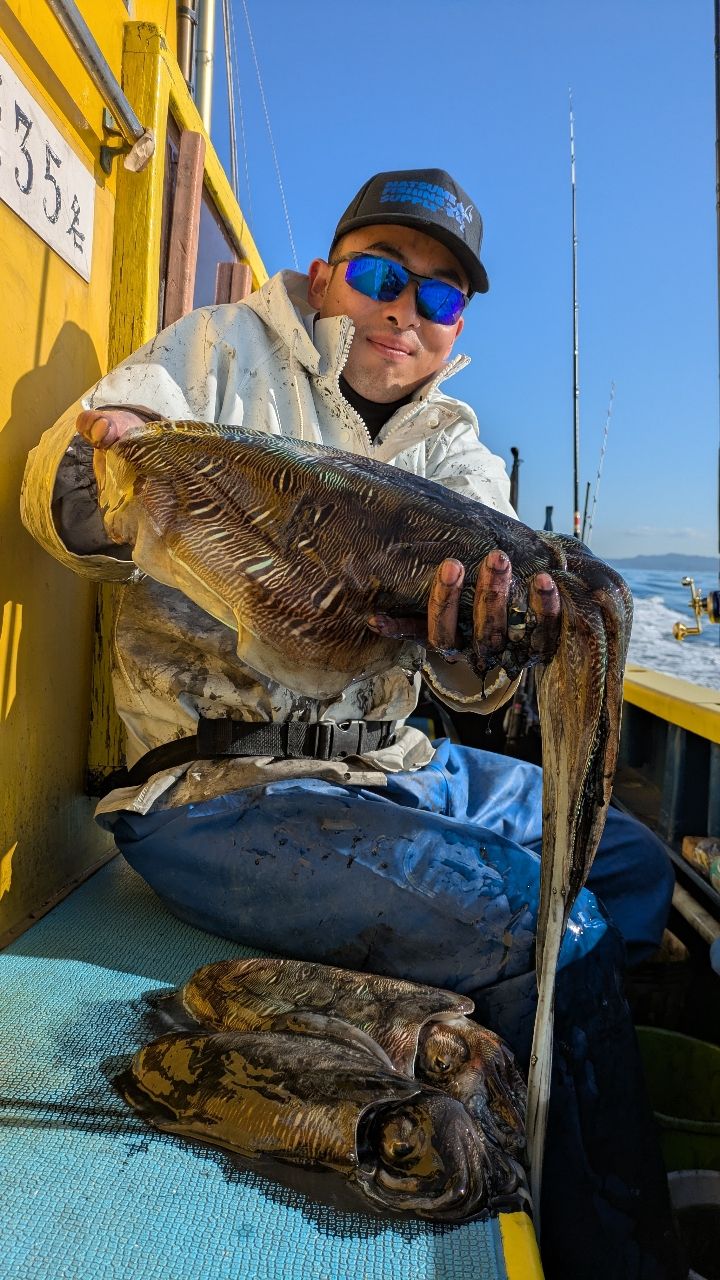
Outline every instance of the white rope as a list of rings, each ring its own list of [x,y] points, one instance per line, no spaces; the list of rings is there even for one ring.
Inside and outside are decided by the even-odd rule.
[[[223,29],[227,88],[230,144],[231,182],[234,195],[238,200],[237,144],[235,116],[234,87],[231,60],[230,27],[230,11],[229,0],[222,0]]]
[[[280,169],[272,132],[267,104],[248,11],[246,0],[242,0],[243,7],[260,93],[267,128],[276,172],[295,270],[299,270],[299,266]]]
[[[246,220],[251,226],[253,222],[252,200],[246,134],[244,122],[244,112],[241,85],[241,80],[237,50],[234,22],[233,8],[231,3],[230,8],[230,27],[232,47],[232,55],[239,112],[240,130],[244,162],[245,178],[247,193],[247,205],[244,209]]]

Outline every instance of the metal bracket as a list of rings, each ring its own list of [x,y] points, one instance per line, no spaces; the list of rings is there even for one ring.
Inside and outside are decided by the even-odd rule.
[[[100,166],[107,175],[111,175],[113,160],[117,157],[126,154],[130,149],[127,145],[123,144],[116,147],[112,147],[106,144],[101,144],[99,152]]]
[[[111,175],[114,158],[127,153],[130,149],[130,145],[123,140],[118,146],[112,146],[107,143],[101,144],[99,151],[100,166],[107,175]],[[103,133],[122,138],[122,134],[110,110],[105,106],[102,116]]]
[[[132,144],[124,140],[117,146],[110,146],[107,142],[101,145],[99,155],[101,167],[106,174],[111,175],[113,159],[124,155],[124,167],[133,172],[140,172],[148,163],[155,151],[155,139],[152,131],[147,129]],[[118,128],[111,112],[104,107],[102,120],[104,133],[123,138],[122,131]]]

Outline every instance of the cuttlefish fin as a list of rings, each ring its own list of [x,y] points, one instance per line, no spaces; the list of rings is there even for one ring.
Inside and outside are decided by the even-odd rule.
[[[273,1021],[270,1028],[274,1031],[290,1031],[312,1036],[334,1039],[359,1045],[375,1055],[382,1064],[392,1072],[396,1072],[396,1068],[383,1048],[363,1030],[337,1017],[316,1012],[311,1010],[297,1009],[278,1015]]]

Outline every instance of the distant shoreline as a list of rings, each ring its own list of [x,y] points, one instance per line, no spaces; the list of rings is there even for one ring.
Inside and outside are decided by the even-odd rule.
[[[718,557],[697,555],[698,554],[667,553],[660,555],[640,555],[624,558],[606,557],[612,565],[626,569],[640,569],[674,571],[678,572],[682,575],[689,575],[696,572],[706,573],[711,572],[715,574],[718,570]]]

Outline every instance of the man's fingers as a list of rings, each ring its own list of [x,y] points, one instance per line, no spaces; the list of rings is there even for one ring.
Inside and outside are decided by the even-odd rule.
[[[543,660],[549,660],[555,652],[559,640],[561,621],[561,603],[558,589],[551,575],[543,572],[535,575],[530,585],[529,598],[529,606],[538,621],[532,635],[531,647],[534,652],[540,655]]]
[[[109,443],[108,436],[111,430],[111,422],[107,416],[97,411],[88,410],[81,412],[76,421],[76,430],[95,448],[107,447]]]
[[[428,605],[427,639],[429,647],[442,651],[449,651],[455,648],[461,592],[465,576],[465,568],[459,560],[447,559],[438,567],[431,590]]]
[[[501,550],[494,550],[486,556],[479,569],[474,601],[473,620],[473,642],[476,656],[483,664],[501,656],[507,644],[508,604],[512,579],[512,569],[509,558]]]
[[[76,421],[76,430],[96,449],[107,449],[121,439],[127,431],[136,426],[142,426],[145,419],[134,411],[122,409],[86,410],[80,413]]]
[[[486,556],[479,569],[474,602],[473,664],[480,675],[502,665],[511,679],[525,666],[551,660],[559,641],[561,622],[561,602],[558,588],[550,574],[543,572],[536,574],[529,584],[527,599],[517,583],[513,594],[512,566],[507,555],[497,548]],[[377,613],[367,620],[371,630],[389,638],[427,643],[429,649],[441,652],[451,661],[456,647],[459,604],[466,571],[460,561],[448,558],[440,566],[435,576],[429,599],[427,630],[422,619],[416,617],[398,617]]]
[[[427,645],[429,649],[441,651],[452,661],[451,652],[455,648],[460,598],[466,570],[460,561],[450,558],[442,562],[435,575],[428,602],[427,620],[416,617],[393,617],[379,612],[368,619],[368,626],[374,631],[389,638],[413,640]]]

